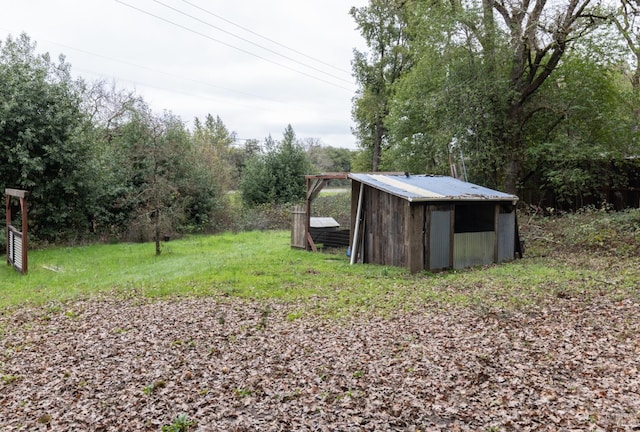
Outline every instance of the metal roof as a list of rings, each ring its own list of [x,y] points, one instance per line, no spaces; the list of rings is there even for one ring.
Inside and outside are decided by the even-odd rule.
[[[411,202],[434,201],[507,201],[515,203],[519,200],[517,196],[501,192],[446,176],[420,175],[356,174],[358,173],[350,173],[349,178],[407,200]]]
[[[315,228],[334,228],[340,227],[340,224],[332,217],[310,217],[310,227]]]

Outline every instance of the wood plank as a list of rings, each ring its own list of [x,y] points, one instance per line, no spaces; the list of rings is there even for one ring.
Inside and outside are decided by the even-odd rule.
[[[407,266],[412,274],[423,270],[424,266],[424,247],[423,243],[424,237],[423,233],[424,215],[425,205],[413,205],[409,204],[407,209],[408,215],[406,219],[406,225],[405,234],[407,245]]]
[[[29,192],[24,190],[14,189],[10,188],[6,188],[5,191],[5,195],[7,195],[20,198],[26,198],[29,194]]]

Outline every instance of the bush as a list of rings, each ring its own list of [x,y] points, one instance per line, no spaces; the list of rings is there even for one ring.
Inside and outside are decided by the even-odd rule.
[[[312,202],[312,216],[325,217],[332,217],[340,224],[341,228],[349,228],[351,223],[351,196],[350,192],[341,192],[339,193],[329,193],[321,194]]]
[[[528,222],[522,224],[522,232],[528,243],[540,248],[543,255],[552,254],[558,251],[579,253],[590,252],[608,256],[630,257],[640,255],[640,209],[632,209],[616,212],[610,211],[606,208],[597,209],[593,207],[586,207],[577,212],[548,217],[531,217]]]

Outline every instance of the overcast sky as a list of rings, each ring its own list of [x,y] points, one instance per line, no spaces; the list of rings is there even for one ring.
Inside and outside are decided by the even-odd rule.
[[[364,44],[349,13],[351,6],[361,7],[367,4],[366,0],[0,0],[0,36],[3,42],[9,34],[16,36],[24,31],[37,43],[37,52],[48,52],[55,58],[64,53],[74,75],[90,80],[101,78],[115,81],[118,88],[133,89],[146,100],[154,111],[170,110],[191,126],[195,116],[203,118],[209,113],[220,116],[225,125],[241,139],[263,139],[270,134],[279,141],[287,124],[291,124],[298,138],[315,138],[329,146],[357,148],[351,130],[351,101],[356,89],[350,66],[354,48],[364,50]]]

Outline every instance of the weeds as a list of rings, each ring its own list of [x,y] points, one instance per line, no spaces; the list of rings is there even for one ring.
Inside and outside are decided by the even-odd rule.
[[[195,421],[191,420],[186,414],[180,414],[175,418],[171,424],[162,426],[161,432],[188,432],[192,426],[195,426]]]
[[[254,391],[250,389],[244,388],[239,388],[241,387],[234,389],[234,395],[235,393],[236,397],[241,398],[247,397],[253,395]]]
[[[22,377],[18,375],[8,374],[4,375],[0,375],[0,383],[7,385],[18,381],[22,379]]]
[[[145,395],[149,396],[155,392],[158,389],[164,388],[166,385],[165,381],[159,380],[158,380],[149,385],[144,387],[142,391]]]

